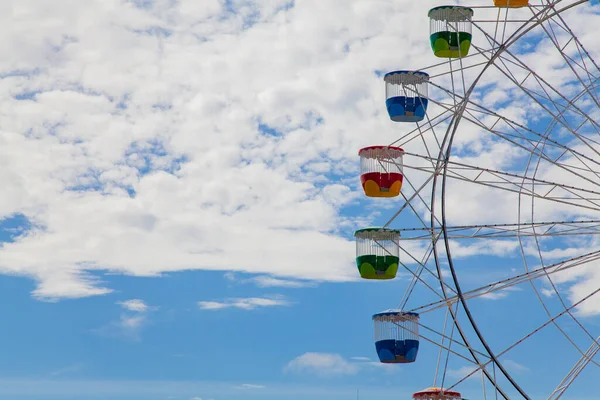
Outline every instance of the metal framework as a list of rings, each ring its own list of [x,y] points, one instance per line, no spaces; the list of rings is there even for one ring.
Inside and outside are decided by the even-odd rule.
[[[442,62],[419,70],[428,72],[433,91],[430,95],[430,108],[425,120],[391,144],[404,148],[404,186],[401,205],[384,226],[400,230],[401,264],[410,280],[398,308],[424,315],[419,325],[421,339],[440,348],[434,381],[451,390],[476,373],[481,372],[483,397],[513,399],[517,396],[530,400],[527,383],[520,382],[501,360],[523,346],[530,346],[541,333],[552,329],[577,356],[578,360],[560,382],[548,382],[548,399],[559,399],[574,385],[584,369],[599,367],[600,338],[581,315],[584,308],[589,315],[600,315],[600,310],[591,303],[600,290],[593,288],[584,294],[573,295],[573,285],[590,276],[591,266],[600,266],[600,167],[600,67],[569,24],[572,16],[589,6],[587,0],[540,0],[523,9],[474,6],[476,13],[473,26],[478,35],[469,56]],[[488,332],[479,315],[472,308],[473,302],[486,297],[501,301],[526,290],[539,301],[545,321],[532,330],[526,331],[509,347],[496,348],[487,341]],[[456,255],[461,245],[481,249],[508,246],[520,254],[524,271],[508,273],[506,277],[473,287],[464,281],[468,273]],[[512,209],[512,220],[491,220],[473,213],[468,222],[457,224],[456,199],[466,192],[489,203],[488,208],[501,204],[500,217]],[[469,374],[448,385],[447,371],[450,359],[467,362],[474,367]],[[531,64],[532,52],[527,45],[547,51],[561,75],[557,82],[552,68]],[[427,314],[446,310],[443,326],[437,329],[427,322]],[[495,89],[501,91],[506,100],[489,103],[484,94]],[[486,150],[497,148],[505,152],[494,153],[498,159],[485,159]],[[432,301],[422,301],[423,296],[434,296]],[[522,108],[510,109],[511,103],[517,103]]]

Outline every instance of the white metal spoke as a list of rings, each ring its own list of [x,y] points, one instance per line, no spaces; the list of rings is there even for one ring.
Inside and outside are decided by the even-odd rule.
[[[417,332],[405,326],[394,324],[398,327],[417,336],[422,339],[441,348],[441,349],[460,357],[460,358],[483,368],[488,362],[484,364],[480,364],[468,357],[456,351],[451,349],[450,345],[445,345],[444,342],[447,341],[451,344],[454,343],[462,348],[473,352],[480,356],[490,359],[488,355],[483,353],[464,344],[464,343],[435,330],[419,322],[418,325],[421,330],[424,329],[440,337],[443,342],[439,343],[435,340],[423,335],[421,332]]]
[[[479,167],[454,161],[447,161],[448,166],[447,176],[452,179],[458,180],[525,195],[532,197],[596,211],[600,211],[600,191],[596,191],[529,177],[511,173]],[[440,172],[427,166],[413,165],[406,161],[404,168],[429,173],[432,177]],[[535,188],[523,190],[522,180],[535,183]],[[405,155],[426,159],[423,155],[406,152]]]
[[[514,286],[571,269],[576,267],[581,266],[593,261],[600,260],[600,251],[596,251],[587,254],[575,257],[544,267],[539,268],[516,276],[492,283],[463,293],[464,299],[472,299],[510,288]],[[415,312],[424,313],[433,311],[437,309],[445,307],[450,304],[453,304],[459,300],[458,296],[448,297],[442,300],[412,309],[411,312]]]
[[[537,93],[526,87],[521,83],[519,83],[506,65],[498,66],[494,63],[497,68],[503,75],[517,86],[537,104],[547,112],[554,120],[560,124],[566,129],[571,132],[584,143],[588,145],[592,151],[598,152],[592,147],[579,135],[574,132],[568,121],[563,118],[559,115],[553,113],[545,104],[540,101],[539,97],[551,103],[560,115],[560,108],[555,101],[553,101],[550,95],[545,89],[548,88],[559,98],[566,103],[565,107],[568,107],[576,111],[586,119],[595,128],[597,132],[600,131],[600,124],[563,95],[559,90],[555,88],[548,82],[536,73],[528,66],[508,50],[504,50],[504,54],[511,56],[513,61],[517,63],[524,69],[528,71],[531,76],[533,76],[545,94]],[[501,61],[507,58],[505,56],[495,58]],[[486,57],[491,61],[492,57],[482,53]],[[489,35],[483,31],[487,38],[491,39]]]
[[[565,378],[561,382],[551,395],[549,396],[548,400],[557,400],[563,395],[589,363],[591,362],[600,350],[600,346],[597,341],[600,341],[600,337],[598,337],[594,343],[590,346],[586,352],[576,364],[569,372]]]
[[[582,53],[583,52],[595,67],[597,72],[600,72],[600,69],[590,55],[585,49],[583,45],[568,27],[563,18],[558,14],[556,18],[561,22],[559,23],[552,19],[548,20],[549,29],[546,28],[543,22],[540,25],[562,57],[584,87],[586,87],[586,85],[581,77],[574,68],[573,64],[577,66],[586,73],[591,85],[597,79],[585,65],[585,58]],[[562,48],[559,44],[559,40],[552,26],[552,22],[556,23],[561,29],[569,34],[570,39]],[[577,50],[583,65],[578,63],[566,54],[564,50],[572,42],[576,43]],[[592,91],[588,93],[594,101],[596,106],[600,108],[600,103]],[[551,9],[555,9],[554,5],[550,4]]]
[[[531,129],[498,114],[470,100],[467,102],[474,107],[465,107],[466,115],[463,113],[463,119],[472,123],[500,138],[518,147],[543,159],[551,164],[593,184],[597,183],[583,175],[582,172],[590,172],[600,178],[600,170],[595,170],[590,167],[588,163],[600,166],[600,162],[558,142],[551,139],[545,134],[538,133]],[[474,115],[478,112],[486,115],[493,116],[498,118],[497,122],[502,121],[512,129],[514,133],[503,132],[487,125]],[[557,159],[553,159],[537,149],[536,145],[540,139],[543,139],[550,146],[564,151]],[[557,161],[567,153],[587,167],[585,168],[578,167]],[[526,135],[529,134],[538,138],[538,140],[534,140]],[[573,130],[573,134],[577,135],[577,131],[581,126]],[[592,139],[587,139],[586,143],[591,142],[595,143]],[[447,90],[441,87],[438,87],[443,90]]]
[[[539,332],[544,328],[548,326],[558,319],[583,303],[592,297],[600,292],[600,288],[590,294],[574,304],[566,310],[563,311],[552,318],[532,331],[498,354],[497,357],[500,357],[504,355]],[[477,368],[457,382],[453,385],[448,388],[451,389],[470,377],[480,369]],[[593,363],[599,366],[595,361],[586,357],[588,359]],[[485,365],[486,365],[493,361],[489,360]]]
[[[490,224],[455,226],[450,226],[446,227],[449,238],[454,240],[463,239],[501,239],[536,236],[546,237],[579,236],[583,235],[587,236],[600,234],[600,220],[580,220],[576,221],[559,221],[512,224]],[[398,228],[401,234],[405,233],[412,236],[403,235],[401,241],[417,240],[415,241],[431,240],[431,228],[427,227],[425,228]],[[434,233],[437,234],[442,231],[440,226]],[[543,230],[537,233],[536,229]]]

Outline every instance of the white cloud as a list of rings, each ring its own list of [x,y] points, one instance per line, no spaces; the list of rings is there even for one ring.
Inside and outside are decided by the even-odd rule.
[[[232,272],[228,272],[224,274],[224,278],[228,281],[243,284],[252,283],[259,287],[264,288],[276,287],[289,288],[298,288],[315,287],[317,284],[311,281],[304,281],[285,279],[275,278],[271,276],[257,276],[252,278],[244,279],[238,279],[236,275]]]
[[[150,313],[158,308],[146,304],[143,300],[137,299],[132,299],[116,303],[126,310],[122,313],[117,321],[113,321],[102,327],[94,330],[98,334],[105,336],[122,338],[137,341],[141,339],[141,331],[150,321]]]
[[[522,289],[518,287],[508,287],[508,288],[493,292],[484,294],[480,296],[481,298],[489,300],[498,300],[503,299],[508,296],[511,292],[521,291]]]
[[[231,272],[227,272],[224,274],[224,278],[229,281],[234,282],[236,281],[236,277],[235,273]]]
[[[251,384],[240,384],[242,385],[236,386],[236,388],[243,389],[263,389],[267,387],[263,385]]]
[[[118,302],[122,307],[129,311],[136,312],[143,312],[148,311],[149,307],[143,300],[135,299],[131,299],[133,300],[129,300],[122,302]]]
[[[283,370],[298,373],[310,373],[322,376],[329,376],[352,375],[356,374],[359,370],[359,366],[355,363],[349,362],[341,356],[337,354],[323,353],[306,353],[290,361]]]
[[[146,321],[146,317],[142,315],[134,315],[132,316],[121,316],[120,324],[123,328],[127,330],[134,331],[138,330],[145,322]]]
[[[76,363],[66,367],[55,370],[50,373],[51,376],[61,376],[68,375],[74,373],[81,372],[84,368],[84,364],[80,363]]]
[[[298,4],[286,11],[287,1],[250,2],[231,15],[216,1],[207,4],[153,2],[141,9],[123,2],[106,9],[102,2],[91,2],[83,8],[62,0],[48,8],[42,0],[24,0],[15,11],[20,24],[3,23],[2,46],[13,61],[0,62],[5,102],[0,135],[1,184],[0,218],[20,211],[37,224],[33,231],[1,249],[0,271],[33,277],[38,283],[35,296],[46,299],[108,294],[112,289],[94,277],[104,270],[138,276],[157,276],[163,272],[194,269],[233,270],[291,278],[345,281],[356,279],[352,264],[353,242],[336,235],[342,220],[338,211],[361,194],[339,181],[340,174],[354,173],[357,133],[338,138],[336,131],[351,126],[370,132],[369,123],[348,104],[364,101],[379,82],[374,80],[364,87],[345,88],[345,79],[326,80],[327,89],[314,86],[320,70],[356,75],[342,42],[357,42],[381,30],[373,21],[381,18],[376,14],[347,12],[345,2],[321,6],[327,13],[345,9],[334,24],[314,23],[313,5]],[[322,38],[335,31],[341,33],[339,46],[322,43]],[[258,121],[279,132],[279,137],[259,133]],[[42,29],[39,21],[55,21]],[[340,110],[352,118],[341,118]]]
[[[106,336],[106,337],[123,339],[131,341],[141,341],[141,332],[148,322],[148,316],[145,314],[136,314],[132,315],[122,314],[118,320],[109,323],[99,328],[91,330],[95,333],[101,336]]]
[[[351,357],[350,360],[352,360],[358,368],[364,369],[367,368],[377,368],[391,374],[397,372],[397,365],[385,363],[382,363],[378,360],[374,361],[367,357],[362,357]]]
[[[235,308],[245,310],[253,310],[259,308],[290,306],[293,304],[282,296],[275,296],[270,298],[234,298],[223,301],[201,301],[197,303],[199,307],[204,310],[219,310],[229,308]]]
[[[351,360],[356,361],[360,361],[365,362],[370,361],[370,358],[366,357],[358,356],[354,357],[351,357]]]
[[[481,370],[474,372],[477,368],[472,366],[464,366],[454,369],[448,369],[446,373],[450,377],[457,379],[462,379],[472,373],[467,379],[469,380],[477,378],[480,378],[481,374]]]
[[[273,287],[294,288],[298,288],[313,287],[317,284],[305,281],[289,280],[275,278],[267,276],[260,276],[252,279],[252,280],[257,286],[265,288],[266,287]]]
[[[507,360],[502,361],[502,364],[510,371],[517,373],[530,371],[530,368],[519,363],[515,361],[507,359]]]

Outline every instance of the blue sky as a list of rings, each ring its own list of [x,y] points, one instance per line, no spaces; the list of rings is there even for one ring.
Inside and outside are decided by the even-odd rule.
[[[408,366],[385,368],[352,357],[365,357],[375,361],[370,314],[396,305],[407,281],[318,284],[310,288],[257,288],[255,284],[244,282],[252,276],[214,272],[176,272],[153,278],[99,275],[114,291],[109,295],[56,302],[42,302],[30,296],[35,284],[30,279],[2,276],[2,313],[8,322],[0,335],[6,346],[0,367],[4,383],[0,396],[13,399],[16,395],[32,399],[75,398],[146,399],[181,398],[249,399],[272,398],[307,399],[316,396],[339,398],[353,397],[357,388],[367,398],[385,398],[391,395],[408,394],[432,383],[431,366],[437,356],[437,348],[423,345],[418,363]],[[518,294],[489,315],[490,300],[475,303],[474,311],[482,328],[487,329],[493,324],[506,324],[501,334],[488,335],[493,343],[507,345],[528,326],[520,315],[534,316],[535,324],[545,321],[531,296]],[[222,301],[228,298],[267,298],[272,297],[288,301],[289,306],[246,310],[234,308],[221,310],[203,310],[196,304],[200,301]],[[344,363],[333,365],[340,370],[328,376],[326,370],[308,367],[302,370],[286,368],[290,361],[308,352],[338,354],[344,359]],[[533,374],[529,349],[526,354],[512,354],[518,374],[542,386],[552,371],[538,364]],[[126,310],[121,303],[140,298],[152,309],[142,313]],[[473,268],[494,267],[494,260],[482,256]],[[144,317],[138,325],[125,323],[136,316]],[[523,309],[523,303],[532,305],[530,312]],[[517,303],[524,314],[514,313]],[[477,384],[464,387],[476,391]]]
[[[0,399],[213,400],[256,400],[355,399],[358,389],[362,399],[404,398],[433,384],[440,349],[423,340],[416,364],[388,367],[377,362],[371,315],[399,305],[411,278],[405,270],[390,282],[360,282],[354,260],[354,229],[385,224],[401,204],[401,199],[366,200],[359,185],[358,148],[394,142],[415,127],[391,123],[386,113],[382,71],[419,68],[440,62],[429,50],[427,9],[443,3],[376,0],[287,1],[223,0],[70,1],[14,0],[11,12],[0,13],[0,47],[8,56],[0,62],[0,304]],[[556,327],[546,328],[502,358],[503,364],[534,398],[546,398],[580,357]],[[469,302],[473,316],[489,344],[497,353],[549,319],[534,292],[527,284]],[[463,290],[469,290],[525,272],[519,247],[515,240],[452,241],[451,248]],[[467,183],[452,182],[447,195],[450,225],[518,222],[516,195]],[[493,170],[522,172],[526,158],[509,143],[464,120],[455,141],[454,160]],[[542,133],[551,119],[494,67],[483,78],[472,99]],[[519,56],[568,95],[574,95],[578,84],[553,46],[538,29],[514,47]],[[595,261],[553,279],[569,305],[596,289],[600,280]],[[597,249],[596,238],[543,239],[540,248],[546,266]],[[597,211],[538,201],[534,221],[597,219]],[[593,46],[595,16],[585,4],[565,17],[597,60],[600,50]],[[581,400],[596,398],[588,391],[597,378],[597,366],[590,366],[563,398]],[[397,228],[420,226],[419,218],[427,219],[428,187],[414,209],[402,213],[391,226]],[[589,331],[598,335],[600,307],[597,296],[574,312]],[[542,161],[536,176],[593,190],[597,189]],[[469,362],[450,355],[445,372],[445,387],[471,372]],[[559,325],[584,352],[591,341],[571,318],[560,318]],[[422,139],[403,144],[406,151],[424,155],[435,143],[433,131],[425,130]],[[560,129],[552,128],[550,137],[593,158],[597,155]],[[547,283],[535,282],[552,316],[564,310]],[[457,387],[467,399],[483,398],[479,373]],[[406,304],[410,310],[438,299],[420,284]],[[422,324],[440,332],[444,329],[445,309],[422,315]],[[541,259],[534,242],[525,239],[523,247],[530,268],[537,268]],[[404,189],[407,195],[427,179],[427,173],[410,170]],[[437,85],[450,88],[446,63],[429,71]],[[417,258],[426,254],[426,243],[406,240],[402,246]],[[473,113],[488,125],[514,133],[485,114]],[[431,99],[452,103],[443,92],[430,86]],[[595,117],[598,112],[588,97],[577,103]],[[497,17],[494,9],[476,9],[481,19]],[[559,39],[571,55],[575,47],[562,32]],[[440,115],[443,109],[431,103],[429,117]],[[474,42],[486,47],[482,33],[475,31]],[[401,258],[413,272],[417,266],[401,252]],[[576,168],[582,165],[571,156],[562,161]],[[428,165],[421,159],[407,158],[420,168]],[[465,333],[479,351],[472,329]],[[461,324],[468,326],[464,312],[458,311]],[[447,126],[434,129],[438,138]],[[527,8],[513,13],[529,16]],[[586,125],[581,134],[595,133]],[[464,61],[475,65],[482,57]],[[513,70],[522,79],[527,72]]]
[[[249,398],[280,397],[283,390],[287,398],[310,398],[314,392],[338,390],[341,395],[360,387],[366,396],[381,391],[380,384],[391,388],[403,387],[394,375],[379,368],[369,367],[360,372],[361,383],[357,385],[356,376],[333,376],[320,379],[313,374],[300,374],[283,371],[288,362],[307,351],[344,354],[348,357],[373,357],[371,313],[389,305],[386,296],[373,285],[350,284],[346,285],[326,284],[313,289],[283,290],[262,290],[230,283],[221,273],[193,272],[175,274],[162,278],[105,277],[117,293],[109,296],[44,304],[30,297],[32,283],[24,278],[2,277],[2,312],[11,323],[2,331],[2,342],[12,344],[6,348],[0,369],[6,380],[42,381],[39,385],[53,387],[58,399],[73,389],[77,398],[85,394],[71,388],[72,382],[94,381],[99,393],[110,393],[113,398],[131,398],[140,391],[138,398],[166,398],[171,395],[181,398],[193,395],[191,388],[198,388],[200,397],[231,398]],[[294,304],[288,307],[247,311],[235,309],[219,312],[201,311],[196,301],[235,297],[265,296],[283,293]],[[155,311],[149,312],[143,324],[134,328],[125,327],[121,318],[128,313],[116,302],[142,297],[148,305],[159,305]],[[144,385],[171,380],[170,389],[159,389],[156,395],[145,392]],[[287,389],[287,385],[298,386],[298,395]],[[235,389],[244,385],[257,385],[266,387]],[[11,399],[10,388],[0,394]],[[120,387],[126,394],[119,396]]]

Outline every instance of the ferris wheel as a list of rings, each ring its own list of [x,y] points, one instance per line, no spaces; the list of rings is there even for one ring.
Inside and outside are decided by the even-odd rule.
[[[413,394],[413,399],[458,400],[463,398],[598,399],[596,385],[600,372],[600,304],[600,68],[592,53],[598,53],[593,23],[599,24],[598,12],[589,0],[479,0],[478,4],[437,6],[429,11],[430,28],[431,66],[413,70],[406,67],[383,75],[390,124],[402,134],[392,144],[376,144],[359,150],[362,185],[365,195],[394,208],[383,225],[356,230],[356,263],[362,279],[391,280],[400,276],[403,292],[399,306],[373,315],[376,353],[383,364],[430,363],[432,386]],[[524,369],[534,372],[523,376]]]

